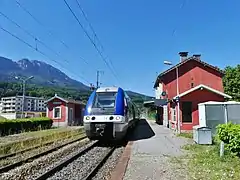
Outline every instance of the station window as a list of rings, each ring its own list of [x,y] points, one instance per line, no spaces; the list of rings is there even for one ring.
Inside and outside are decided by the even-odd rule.
[[[59,107],[55,107],[53,110],[53,118],[58,119],[56,118],[61,118],[61,108]]]

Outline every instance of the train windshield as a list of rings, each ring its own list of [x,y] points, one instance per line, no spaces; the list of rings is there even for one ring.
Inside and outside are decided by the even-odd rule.
[[[115,106],[116,94],[118,93],[114,92],[100,92],[96,94],[95,103],[94,101],[93,108],[114,108]]]

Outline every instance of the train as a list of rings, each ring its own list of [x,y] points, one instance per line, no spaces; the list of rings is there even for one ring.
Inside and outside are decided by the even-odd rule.
[[[84,129],[87,136],[90,140],[122,140],[126,135],[129,129],[134,127],[137,123],[140,118],[140,112],[139,110],[132,100],[127,94],[121,87],[100,87],[93,91],[89,97],[85,109],[83,121]]]

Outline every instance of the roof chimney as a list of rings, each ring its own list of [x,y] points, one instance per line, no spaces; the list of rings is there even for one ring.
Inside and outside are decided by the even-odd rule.
[[[180,62],[184,61],[186,58],[187,60],[188,52],[179,52],[180,58]]]
[[[201,54],[194,54],[193,57],[198,59],[199,60],[200,60]]]

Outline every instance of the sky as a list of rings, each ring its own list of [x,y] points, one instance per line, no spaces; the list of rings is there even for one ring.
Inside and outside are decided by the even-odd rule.
[[[0,55],[15,60],[26,58],[33,60],[38,60],[46,62],[58,68],[69,76],[86,84],[92,83],[96,84],[96,70],[104,71],[100,75],[100,81],[103,86],[120,86],[127,90],[130,90],[148,95],[154,96],[154,91],[153,86],[158,74],[170,67],[163,64],[164,59],[170,61],[174,64],[178,63],[180,59],[178,53],[181,51],[188,51],[190,56],[193,54],[201,54],[202,60],[215,66],[223,68],[229,65],[234,66],[240,63],[239,53],[240,43],[240,16],[238,12],[240,5],[240,1],[236,0],[227,1],[225,0],[203,0],[199,1],[195,0],[156,0],[146,1],[142,0],[120,1],[106,0],[102,1],[92,0],[78,0],[87,17],[101,42],[99,43],[91,30],[89,23],[85,19],[77,4],[76,0],[66,0],[87,32],[93,43],[92,43],[70,11],[63,0],[17,0],[25,8],[37,19],[37,22],[17,4],[15,0],[0,0],[0,12],[6,15],[27,31],[31,33],[33,37],[30,36],[9,21],[0,14],[0,26],[26,42],[34,48],[32,48],[0,29]],[[42,42],[50,48],[50,50],[39,43],[38,40]],[[102,56],[98,52],[93,44],[95,44]],[[37,45],[38,51],[34,50]],[[109,64],[107,66],[104,60]],[[34,37],[38,38],[37,42]]]

